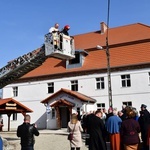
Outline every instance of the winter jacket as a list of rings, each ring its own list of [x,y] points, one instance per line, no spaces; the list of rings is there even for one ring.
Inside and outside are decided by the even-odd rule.
[[[21,137],[21,146],[30,146],[34,145],[35,141],[34,139],[34,135],[38,136],[39,134],[38,130],[37,129],[34,125],[35,124],[25,123],[21,124],[23,125],[18,126],[17,131],[17,136],[20,137]]]

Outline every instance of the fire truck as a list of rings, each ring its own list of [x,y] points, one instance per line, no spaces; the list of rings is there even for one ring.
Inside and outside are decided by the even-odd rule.
[[[9,84],[10,84],[25,74],[41,65],[48,57],[54,57],[58,59],[63,59],[67,60],[75,58],[75,49],[74,38],[70,36],[65,35],[62,33],[58,34],[57,40],[55,36],[52,34],[49,33],[45,35],[45,37],[44,44],[39,48],[35,50],[17,58],[13,60],[8,62],[6,66],[5,66],[0,69],[0,89]]]

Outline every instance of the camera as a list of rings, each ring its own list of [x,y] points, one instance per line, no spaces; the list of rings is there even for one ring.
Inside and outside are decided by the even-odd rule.
[[[35,127],[35,123],[34,123],[31,125]]]

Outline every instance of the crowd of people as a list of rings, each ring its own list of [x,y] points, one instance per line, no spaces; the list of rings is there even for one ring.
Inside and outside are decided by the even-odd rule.
[[[70,141],[71,145],[71,150],[80,150],[82,138],[81,137],[82,133],[86,133],[88,136],[87,140],[86,138],[86,143],[88,146],[89,150],[107,150],[106,142],[110,142],[110,146],[111,150],[149,150],[150,140],[150,114],[145,104],[141,104],[141,109],[139,112],[133,107],[124,105],[122,106],[122,110],[118,111],[117,108],[112,108],[110,107],[107,112],[104,108],[102,111],[102,109],[95,111],[87,113],[83,112],[83,113],[80,117],[76,114],[72,114],[77,117],[76,118],[79,126],[75,126],[74,137],[72,141]],[[71,121],[68,124],[68,131],[72,133],[73,127]],[[80,144],[75,144],[79,139],[80,143]],[[75,135],[78,133],[78,136]]]

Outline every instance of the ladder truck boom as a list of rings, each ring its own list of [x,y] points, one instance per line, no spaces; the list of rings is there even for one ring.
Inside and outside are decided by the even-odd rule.
[[[7,65],[0,69],[0,88],[2,88],[7,85],[11,83],[27,73],[32,70],[36,68],[42,64],[45,60],[46,59],[45,54],[44,46],[40,48],[29,53],[19,57],[18,58],[13,60],[9,62],[8,63]]]
[[[61,59],[71,59],[75,58],[75,53],[74,40],[72,37],[64,35],[65,34],[60,33],[58,36],[57,42],[57,47],[55,47],[55,38],[49,33],[45,35],[45,39],[44,44],[41,48],[38,49],[28,53],[13,60],[9,62],[8,63],[7,65],[0,69],[0,89],[7,85],[12,83],[22,76],[34,69],[38,67],[49,57],[53,57]]]

